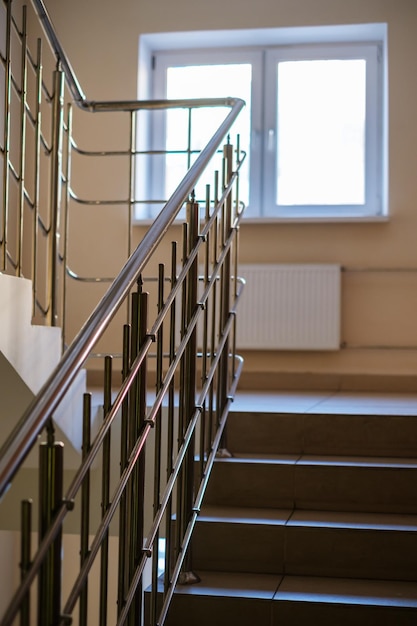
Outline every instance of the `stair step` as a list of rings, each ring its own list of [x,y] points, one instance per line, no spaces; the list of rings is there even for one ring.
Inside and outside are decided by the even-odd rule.
[[[417,580],[415,557],[417,550],[417,516],[336,512],[248,509],[205,506],[198,519],[193,539],[193,562],[196,568],[211,570],[323,576],[352,577],[359,575],[377,579]]]
[[[228,444],[231,451],[271,454],[281,453],[294,454],[326,454],[374,456],[417,456],[417,426],[414,414],[403,415],[389,414],[346,414],[304,413],[273,413],[265,411],[233,412],[228,416]]]
[[[166,626],[188,625],[211,626],[227,626],[231,624],[269,626],[294,626],[306,623],[319,624],[323,626],[352,626],[414,626],[417,616],[417,583],[366,580],[334,579],[320,577],[278,576],[259,574],[234,573],[196,570],[202,581],[194,585],[177,587]]]
[[[261,574],[250,574],[201,571],[197,572],[201,579],[198,584],[183,586],[177,586],[165,626],[214,626],[229,626],[237,624],[241,626],[270,626],[271,622],[272,600],[283,577]]]
[[[410,626],[416,623],[417,615],[417,583],[398,581],[378,581],[363,579],[346,579],[310,577],[285,576],[274,598],[272,625],[281,624],[293,626],[306,623],[317,624],[321,626],[352,626]]]
[[[417,460],[411,458],[345,457],[305,455],[253,455],[241,453],[229,459],[216,459],[206,494],[205,503],[210,504],[287,509],[331,510],[417,514],[417,493],[415,489],[417,478]]]

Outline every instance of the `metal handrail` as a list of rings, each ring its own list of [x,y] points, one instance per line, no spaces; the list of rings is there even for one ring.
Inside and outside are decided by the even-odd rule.
[[[56,408],[77,374],[87,359],[88,353],[102,335],[107,325],[113,317],[141,271],[175,219],[180,207],[192,191],[202,173],[245,104],[243,100],[236,98],[208,98],[202,99],[94,101],[87,99],[59,40],[47,10],[42,0],[32,0],[41,21],[42,26],[64,72],[70,90],[75,102],[85,110],[92,112],[104,112],[150,110],[162,110],[182,107],[187,108],[192,107],[225,106],[231,110],[210,141],[200,154],[182,181],[148,230],[141,243],[126,263],[119,275],[82,328],[56,369],[46,382],[38,395],[17,424],[0,451],[0,498],[4,493],[10,481],[28,453],[38,434],[45,425],[49,416]]]
[[[56,368],[13,430],[0,451],[0,497],[4,494],[12,478],[24,460],[39,433],[45,425],[50,415],[56,408],[86,360],[91,349],[97,342],[134,284],[138,276],[174,220],[181,206],[192,191],[199,178],[244,105],[242,100],[229,98],[223,102],[229,102],[233,107],[210,141],[199,156],[163,209],[150,227],[139,245],[128,260],[118,276],[84,325]]]
[[[225,424],[244,362],[236,353],[236,309],[245,282],[238,278],[238,231],[244,208],[239,198],[239,171],[245,157],[238,142],[235,150],[229,139],[230,129],[245,103],[237,98],[165,101],[90,101],[85,96],[59,42],[42,0],[32,0],[57,61],[52,102],[52,140],[49,215],[51,221],[48,254],[54,265],[48,278],[48,287],[58,282],[57,266],[62,274],[86,282],[108,282],[112,283],[0,450],[0,500],[7,492],[18,471],[43,430],[48,440],[40,445],[39,494],[39,542],[34,551],[30,546],[31,504],[25,499],[22,505],[22,544],[28,545],[21,559],[21,579],[1,619],[2,626],[11,626],[20,611],[22,624],[29,625],[33,584],[38,580],[38,623],[62,624],[71,619],[78,602],[81,624],[87,624],[88,589],[91,566],[99,561],[100,594],[96,606],[100,613],[100,624],[106,612],[110,565],[117,560],[117,617],[118,626],[141,616],[144,601],[143,576],[147,562],[152,569],[150,621],[156,623],[158,584],[158,538],[166,536],[163,605],[158,623],[163,623],[176,584],[192,574],[192,550],[187,550],[218,447],[226,448]],[[71,186],[71,149],[83,155],[123,155],[129,157],[128,214],[128,230],[131,234],[134,158],[141,153],[135,149],[136,113],[143,110],[188,109],[190,126],[192,109],[212,106],[230,109],[206,147],[201,151],[180,184],[160,212],[133,253],[129,242],[126,263],[116,279],[91,279],[79,276],[68,267],[69,203],[89,204],[75,196]],[[61,402],[95,347],[124,303],[128,306],[127,322],[123,327],[122,382],[115,391],[110,354],[105,354],[103,419],[91,442],[91,394],[84,394],[82,416],[82,459],[64,492],[63,470],[64,466],[63,444],[54,439],[54,422]],[[86,113],[126,111],[130,116],[129,149],[97,153],[78,149],[72,137],[72,106],[68,104],[68,121],[63,121],[64,102],[70,98]],[[80,506],[80,567],[66,600],[61,603],[62,566],[67,561],[61,550],[67,522],[73,524]],[[182,226],[181,268],[177,262],[177,242],[172,241],[170,274],[165,276],[165,264],[160,262],[158,279],[146,275],[168,231],[186,202],[187,216]],[[101,499],[95,531],[88,515],[94,510],[95,498],[90,500],[90,470],[101,464]],[[202,174],[221,151],[222,165],[214,174],[214,195],[207,183],[205,201],[196,199],[194,190],[200,188]],[[51,324],[65,321],[66,298],[64,278],[61,296],[62,320],[58,317],[57,292],[49,291],[48,317]],[[15,170],[12,162],[5,158],[6,175],[9,169],[39,222],[38,208],[23,183],[23,166]],[[148,279],[157,284],[157,315],[147,322],[151,296],[142,287]],[[116,511],[119,516],[118,553],[109,555],[109,535]],[[154,363],[156,378],[155,398],[148,410],[146,394]],[[145,507],[145,476],[152,480],[153,506]],[[154,458],[150,472],[145,471],[145,451],[154,440]],[[120,429],[120,456],[110,444],[111,436]],[[40,54],[36,68],[38,94],[42,83]],[[41,128],[37,122],[36,137],[41,142]],[[41,179],[36,169],[35,192]],[[63,234],[63,247],[58,249],[57,240]],[[194,455],[199,452],[198,468],[194,466]],[[23,55],[29,54],[24,41]],[[62,213],[62,229],[57,227]],[[199,207],[205,207],[204,217]]]

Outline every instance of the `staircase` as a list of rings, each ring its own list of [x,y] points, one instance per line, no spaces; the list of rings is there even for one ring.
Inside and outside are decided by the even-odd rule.
[[[54,370],[62,355],[62,343],[61,328],[32,324],[32,285],[31,280],[0,273],[0,298],[1,302],[0,313],[0,393],[2,400],[0,407],[0,447],[4,442],[36,394]],[[74,418],[82,404],[82,396],[86,389],[86,373],[83,369],[78,374],[67,395],[54,414],[54,420],[58,438],[69,444],[66,457],[67,466],[78,467],[82,441],[82,430],[79,423]],[[30,467],[37,466],[37,454],[26,463]]]
[[[178,587],[168,620],[169,625],[263,626],[313,624],[338,626],[351,625],[406,626],[417,622],[417,397],[397,403],[395,397],[380,399],[361,396],[314,397],[306,395],[291,400],[280,413],[267,404],[253,409],[246,398],[238,398],[228,420],[228,446],[234,457],[216,461],[192,543],[194,571],[202,578],[200,584]]]

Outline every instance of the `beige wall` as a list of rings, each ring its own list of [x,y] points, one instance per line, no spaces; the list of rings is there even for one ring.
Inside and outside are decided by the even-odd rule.
[[[245,224],[241,230],[241,261],[246,262],[339,263],[348,268],[417,268],[417,191],[416,158],[417,135],[415,61],[417,57],[417,3],[413,0],[295,0],[212,0],[206,3],[193,0],[124,0],[118,3],[113,0],[73,0],[69,2],[46,0],[47,5],[71,62],[88,97],[94,99],[135,98],[137,92],[138,40],[141,33],[182,30],[240,28],[371,22],[388,22],[389,80],[389,197],[390,219],[387,223],[313,224]],[[339,376],[356,374],[363,380],[363,375],[414,375],[417,369],[417,346],[417,273],[357,273],[349,271],[343,274],[343,339],[348,345],[399,346],[409,349],[344,349],[334,353],[286,353],[246,354],[246,371],[327,373]],[[135,242],[139,241],[144,231],[135,228]],[[101,233],[115,227],[101,222]],[[85,252],[80,249],[80,263]]]

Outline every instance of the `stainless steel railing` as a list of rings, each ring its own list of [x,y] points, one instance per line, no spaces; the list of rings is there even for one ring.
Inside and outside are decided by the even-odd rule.
[[[176,584],[193,578],[192,555],[189,544],[217,449],[226,448],[225,423],[243,365],[235,346],[236,309],[244,282],[238,279],[238,234],[243,208],[239,199],[238,178],[244,154],[225,139],[244,103],[237,99],[164,102],[89,102],[84,96],[56,36],[41,0],[33,1],[57,61],[51,85],[46,84],[42,45],[37,39],[38,60],[31,62],[25,8],[19,24],[9,1],[4,4],[7,28],[2,56],[5,78],[3,167],[2,270],[25,276],[28,265],[36,283],[48,272],[48,284],[41,283],[45,301],[39,301],[39,288],[35,288],[34,307],[42,310],[52,325],[65,318],[66,276],[72,272],[68,260],[70,205],[78,200],[71,174],[71,153],[76,144],[73,139],[71,98],[86,112],[127,113],[129,146],[121,152],[128,162],[128,192],[125,197],[127,230],[131,229],[130,214],[134,203],[132,162],[138,153],[135,146],[135,116],[141,111],[220,106],[229,108],[224,120],[155,219],[135,251],[128,249],[126,262],[64,354],[60,362],[0,450],[0,513],[13,518],[14,501],[22,500],[20,577],[1,620],[2,626],[11,625],[20,613],[21,624],[64,624],[76,619],[79,623],[164,624]],[[96,418],[91,394],[86,394],[71,417],[75,427],[83,430],[82,452],[76,467],[66,465],[66,451],[56,437],[53,417],[77,375],[120,310],[128,307],[128,321],[120,328],[121,378],[114,371],[112,356],[105,355],[100,419]],[[170,236],[172,223],[186,204],[187,214],[177,241],[170,242],[170,262],[160,263],[160,250]],[[202,201],[197,202],[194,192],[220,148],[223,157]],[[38,478],[24,463],[41,438]],[[13,76],[14,36],[23,48],[20,74]],[[144,290],[156,264],[158,272],[155,295]],[[17,107],[20,124],[16,152],[12,129]],[[75,538],[80,558],[74,570],[74,553],[65,543]],[[27,154],[33,147],[33,178],[29,184]],[[44,132],[40,112],[49,111],[50,131]],[[159,547],[161,537],[166,540],[164,563],[160,568]],[[35,81],[35,113],[26,83]],[[23,257],[28,246],[34,269]],[[26,142],[25,127],[32,126],[32,137]],[[42,254],[38,230],[46,239]],[[38,540],[35,547],[32,536],[37,524]],[[51,182],[45,193],[45,179]]]
[[[111,282],[132,251],[132,217],[134,208],[139,203],[163,206],[168,198],[156,200],[148,196],[140,199],[135,197],[135,159],[146,158],[149,162],[168,152],[164,146],[152,146],[142,139],[140,116],[175,109],[182,109],[188,115],[190,139],[192,111],[205,107],[233,106],[233,99],[211,99],[192,101],[136,101],[98,102],[87,99],[61,46],[42,0],[35,0],[20,11],[16,1],[4,0],[0,3],[6,27],[0,46],[0,59],[4,68],[3,129],[3,143],[0,147],[0,158],[2,162],[2,206],[0,230],[1,271],[33,279],[33,315],[36,322],[60,326],[63,330],[63,345],[68,344],[78,329],[74,324],[68,330],[66,312],[70,306],[67,301],[69,282],[98,284]],[[113,210],[115,217],[123,208],[125,237],[124,254],[115,255],[112,271],[102,275],[93,268],[77,267],[77,252],[74,248],[75,237],[69,238],[67,233],[80,229],[77,208],[92,216],[90,222],[102,219],[96,211],[103,209]],[[115,116],[124,115],[123,136],[116,137],[117,144],[93,149],[85,146],[86,136],[80,142],[75,139],[73,102],[77,111],[94,114],[94,120],[100,119],[99,133],[104,138],[115,123]],[[104,197],[90,185],[89,194],[79,189],[82,169],[97,170],[96,176],[105,181],[122,160],[125,181],[122,186],[117,186],[120,196]],[[197,153],[188,142],[187,147],[175,153],[186,153],[189,164]],[[96,303],[104,292],[96,288]],[[116,248],[109,240],[106,244],[115,254]],[[91,259],[96,256],[90,239]],[[37,15],[40,19],[41,27],[34,22]],[[33,5],[36,14],[29,12]]]

